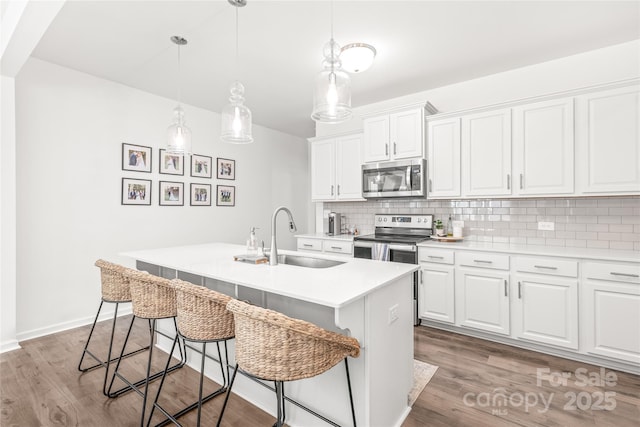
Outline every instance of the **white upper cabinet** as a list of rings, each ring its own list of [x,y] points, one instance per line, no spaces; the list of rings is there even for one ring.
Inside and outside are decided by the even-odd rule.
[[[353,135],[336,138],[335,148],[336,154],[336,200],[353,200],[362,199],[361,168],[361,150],[362,134]]]
[[[363,122],[364,131],[363,152],[363,159],[365,163],[423,157],[423,133],[424,109],[420,107],[409,110],[367,118]]]
[[[444,119],[428,121],[428,136],[427,140],[428,152],[428,198],[449,197],[455,197],[460,196],[460,120],[459,117]]]
[[[576,143],[579,190],[584,194],[615,193],[640,193],[640,86],[634,85],[626,87],[582,95],[576,98]]]
[[[513,109],[513,181],[512,185],[516,194],[525,195],[541,195],[564,194],[571,195],[574,191],[574,151],[573,114],[573,98],[564,98],[519,106]]]
[[[503,109],[463,116],[462,120],[462,196],[492,196],[511,195],[512,191],[511,172],[511,109]]]
[[[333,139],[313,141],[310,146],[311,158],[311,178],[312,200],[331,200],[335,199],[335,140]]]
[[[310,146],[311,178],[312,201],[357,200],[363,200],[361,186],[361,148],[362,134],[356,134],[329,138],[312,140]]]

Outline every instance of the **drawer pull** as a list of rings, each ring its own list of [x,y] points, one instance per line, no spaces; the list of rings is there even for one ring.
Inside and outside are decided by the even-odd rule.
[[[521,282],[518,282],[518,298],[520,299],[522,298],[521,289]]]
[[[556,270],[559,268],[557,267],[550,266],[534,265],[534,268],[547,269],[552,270]]]
[[[504,281],[504,296],[507,297],[508,295],[508,284],[506,278]]]
[[[331,246],[331,249],[341,250],[342,248],[343,247]]]
[[[303,244],[304,247],[313,247],[313,244]]]
[[[441,256],[428,255],[428,258],[437,259],[445,259],[443,258],[445,257]]]
[[[610,274],[615,276],[619,276],[635,278],[639,278],[640,276],[640,275],[636,274],[620,273],[615,272],[611,272]]]
[[[473,260],[474,262],[479,263],[492,264],[493,262],[494,261],[484,260]]]

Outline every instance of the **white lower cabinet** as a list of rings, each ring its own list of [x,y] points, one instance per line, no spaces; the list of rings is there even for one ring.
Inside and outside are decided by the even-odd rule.
[[[578,350],[578,280],[539,275],[516,274],[514,278],[512,292],[514,304],[512,308],[513,330],[514,336],[519,339],[523,339],[575,350]]]
[[[510,332],[509,279],[509,273],[487,269],[477,268],[457,267],[455,275],[456,289],[456,306],[458,314],[458,324],[462,326],[509,336]]]
[[[297,237],[297,250],[303,252],[329,253],[347,257],[352,257],[353,253],[353,242],[348,240],[341,240],[329,238],[324,239],[320,238],[304,237]]]
[[[640,364],[640,266],[636,265],[607,263],[585,262],[583,267],[581,289],[581,325],[585,352],[598,355]]]
[[[418,316],[422,318],[452,324],[455,322],[455,272],[453,264],[454,257],[452,251],[446,251],[420,248],[419,252],[420,268],[420,278],[418,292]]]

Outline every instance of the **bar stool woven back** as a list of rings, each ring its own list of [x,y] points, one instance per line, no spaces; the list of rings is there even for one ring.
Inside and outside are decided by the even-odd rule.
[[[128,280],[124,275],[125,267],[100,259],[95,262],[95,266],[100,267],[101,281],[101,293],[103,301],[112,302],[131,302],[131,297]]]
[[[235,333],[234,315],[226,309],[227,304],[232,298],[199,285],[193,284],[179,279],[175,279],[170,282],[175,289],[177,301],[177,329],[181,337],[188,341],[202,343],[200,366],[200,376],[198,400],[194,403],[173,414],[171,414],[158,403],[164,383],[164,376],[159,387],[150,414],[151,419],[156,408],[166,416],[167,420],[179,425],[178,418],[190,411],[197,408],[197,421],[196,426],[200,426],[201,420],[202,404],[223,393],[227,390],[227,380],[229,376],[227,341],[233,338]],[[222,385],[210,394],[203,396],[203,384],[205,368],[205,360],[208,358],[216,360],[207,353],[207,343],[216,343],[218,359],[222,380]],[[222,340],[224,344],[225,362],[223,360],[219,344]],[[189,348],[197,351],[194,346]]]
[[[348,356],[359,357],[360,347],[357,339],[326,330],[306,321],[291,318],[281,313],[255,306],[236,300],[231,300],[226,308],[235,315],[236,329],[236,362],[242,370],[256,377],[276,381],[289,381],[312,377],[327,371]]]
[[[198,286],[175,278],[171,283],[176,291],[177,299],[177,323],[180,334],[186,339],[196,341],[215,341],[233,338],[235,333],[235,327],[233,314],[227,311],[226,307],[228,302],[233,299],[229,296],[219,293],[202,286]]]
[[[175,317],[177,312],[176,292],[172,285],[170,280],[144,272],[133,270],[128,270],[127,275],[129,280],[132,304],[132,309],[135,316],[150,319],[159,319]]]

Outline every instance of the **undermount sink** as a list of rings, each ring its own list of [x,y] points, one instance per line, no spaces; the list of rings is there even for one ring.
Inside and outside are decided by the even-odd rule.
[[[333,260],[318,258],[304,256],[281,254],[283,255],[278,255],[278,263],[296,266],[311,268],[327,268],[337,266],[345,263],[345,262]]]

